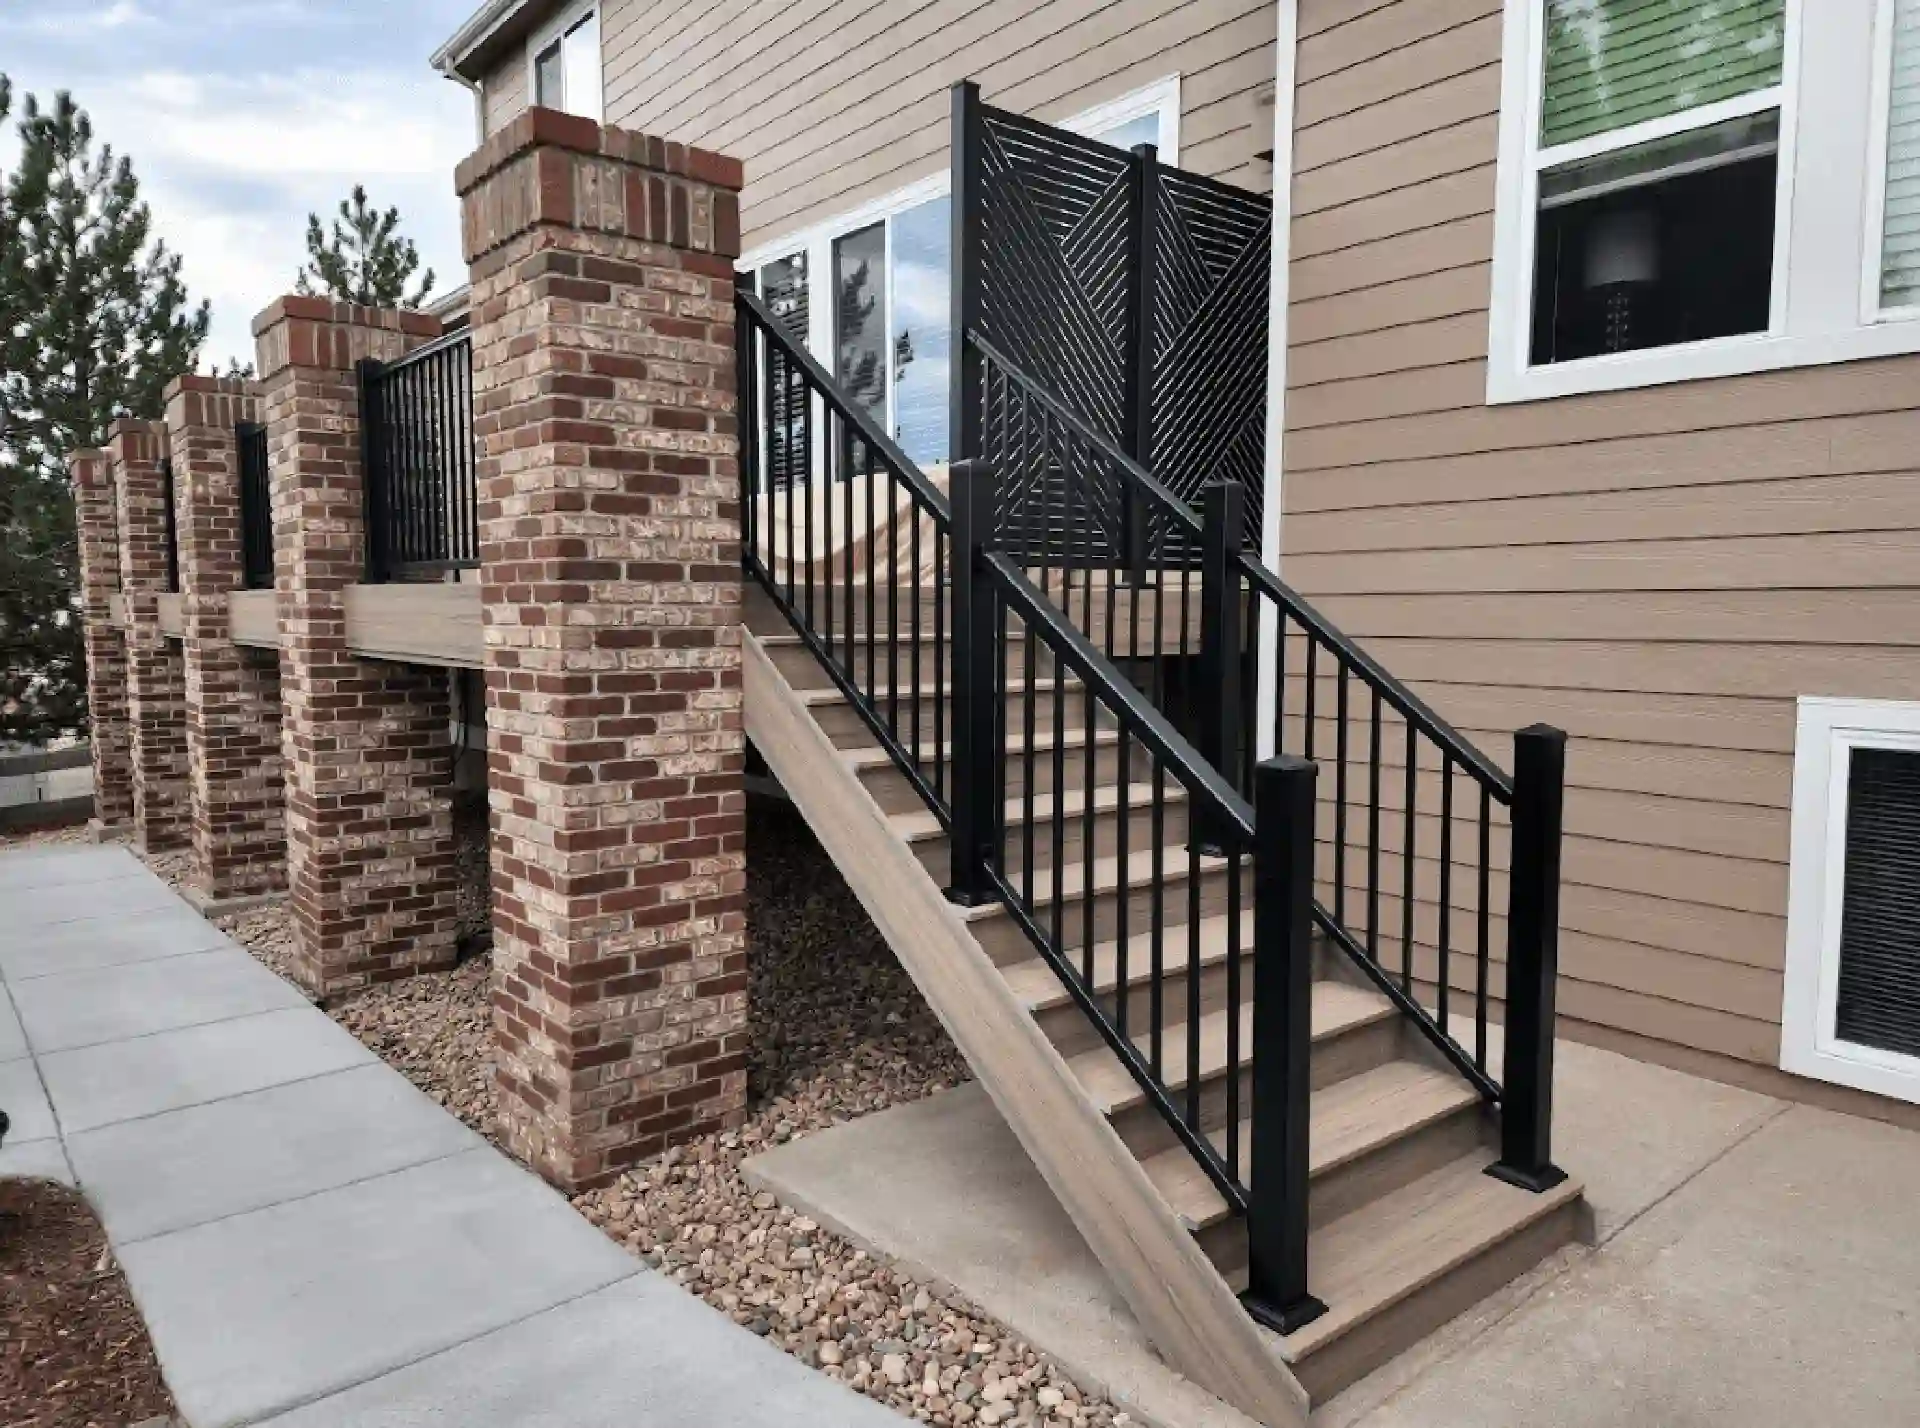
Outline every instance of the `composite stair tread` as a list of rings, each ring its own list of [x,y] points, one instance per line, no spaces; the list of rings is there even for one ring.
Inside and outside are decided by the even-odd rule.
[[[945,837],[945,830],[937,816],[929,810],[919,809],[905,813],[890,815],[889,821],[895,832],[910,844]],[[1036,825],[1050,825],[1055,816],[1055,799],[1053,793],[1035,790],[1032,802],[1032,814]],[[1104,783],[1096,787],[1093,805],[1096,814],[1110,812],[1120,806],[1120,789],[1117,783]],[[1084,786],[1068,789],[1061,803],[1062,815],[1069,820],[1083,816],[1088,808]],[[1152,802],[1152,790],[1147,780],[1129,779],[1127,805],[1131,809],[1150,809]],[[1025,818],[1028,807],[1026,793],[1016,793],[1007,798],[1004,805],[1010,831]],[[1163,802],[1169,806],[1185,802],[1184,788],[1169,788],[1164,791]],[[1138,861],[1138,855],[1130,852],[1129,865]]]
[[[1309,1289],[1329,1307],[1325,1314],[1279,1342],[1288,1361],[1298,1363],[1340,1337],[1581,1197],[1583,1187],[1573,1178],[1538,1195],[1484,1174],[1496,1157],[1491,1151],[1479,1150],[1451,1162],[1312,1231],[1308,1244]]]
[[[1329,1039],[1396,1014],[1390,1002],[1376,992],[1338,981],[1322,980],[1313,986],[1313,1040]],[[1118,1057],[1104,1044],[1070,1057],[1068,1063],[1086,1094],[1101,1111],[1109,1116],[1142,1102],[1144,1094]],[[1204,1013],[1197,1024],[1200,1074],[1203,1082],[1224,1073],[1228,1066],[1228,1030],[1234,1015],[1224,1008]],[[1180,1022],[1164,1028],[1162,1082],[1168,1090],[1183,1089],[1189,1081],[1188,1022]],[[1238,1044],[1243,1059],[1252,1045],[1252,1006],[1250,998],[1237,1012],[1239,1028]],[[1143,1057],[1147,1056],[1152,1037],[1145,1031],[1131,1039]]]
[[[1067,1003],[1072,999],[1051,966],[1037,955],[1001,968],[1011,990],[1030,1012],[1044,1011]],[[1203,970],[1224,963],[1232,943],[1229,917],[1213,916],[1200,921],[1200,964]],[[1149,929],[1126,939],[1128,983],[1139,988],[1151,980],[1153,935]],[[1101,941],[1094,949],[1092,987],[1097,994],[1116,990],[1119,980],[1119,940]],[[1191,965],[1190,940],[1185,923],[1161,933],[1163,972],[1182,973]],[[1254,920],[1249,911],[1240,917],[1239,948],[1243,954],[1252,953]],[[1082,966],[1076,950],[1072,955],[1076,967]]]
[[[1077,901],[1090,886],[1095,897],[1113,893],[1121,884],[1121,860],[1116,853],[1088,861],[1070,861],[1058,865],[1063,900]],[[1160,871],[1165,882],[1183,881],[1195,865],[1203,874],[1226,867],[1227,859],[1204,854],[1196,854],[1183,844],[1163,847],[1160,851]],[[1151,883],[1154,853],[1150,847],[1128,850],[1126,861],[1127,886],[1142,891]],[[1036,887],[1028,901],[1036,911],[1050,907],[1054,900],[1054,868],[1035,868]],[[970,921],[988,920],[1007,915],[998,903],[964,910],[963,915]],[[1169,912],[1177,910],[1184,916],[1186,905],[1184,892],[1177,909],[1169,902]],[[1016,887],[1024,886],[1024,871],[1017,871],[1012,879]],[[1250,870],[1245,881],[1246,897],[1251,898],[1252,885]],[[1185,922],[1168,919],[1168,926],[1185,926]]]
[[[1399,1058],[1314,1091],[1310,1102],[1309,1174],[1323,1175],[1448,1117],[1474,1108],[1481,1098],[1459,1075],[1413,1060]],[[1143,1166],[1172,1209],[1193,1229],[1204,1229],[1224,1218],[1229,1207],[1187,1149],[1178,1146],[1145,1159]],[[1239,1164],[1245,1178],[1251,1165],[1251,1121],[1243,1118],[1237,1130]],[[1224,1150],[1224,1131],[1211,1136],[1217,1149]]]
[[[901,701],[942,697],[952,698],[954,692],[951,682],[934,683],[922,680],[919,684],[882,685],[863,692],[875,705],[882,705],[897,697]],[[828,685],[794,690],[801,704],[811,708],[847,703],[847,697],[837,685]],[[1031,680],[1019,679],[1010,680],[1003,687],[1010,696],[1028,692],[1051,693],[1060,687],[1060,681],[1050,676]]]

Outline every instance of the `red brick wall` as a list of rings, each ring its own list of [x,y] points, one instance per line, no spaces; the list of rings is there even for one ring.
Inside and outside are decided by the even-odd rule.
[[[131,735],[134,840],[147,852],[186,846],[190,837],[188,758],[185,724],[185,672],[181,642],[163,637],[158,626],[158,601],[168,582],[169,549],[166,488],[162,467],[169,443],[164,423],[121,417],[109,429],[108,451],[115,482],[121,580],[127,612],[128,704]]]
[[[310,990],[326,996],[453,962],[456,937],[449,676],[439,669],[358,659],[347,648],[343,598],[364,573],[363,486],[355,363],[364,358],[391,360],[439,332],[435,319],[290,295],[273,305],[254,322],[271,461],[287,800],[288,887],[296,938],[295,972]]]
[[[230,594],[244,584],[236,423],[257,420],[259,403],[251,382],[186,375],[167,388],[167,415],[174,469],[183,607],[186,727],[190,772],[194,896],[205,905],[276,892],[285,887],[284,768],[281,755],[280,672],[276,653],[237,647],[230,639]]]
[[[127,688],[126,635],[112,614],[112,597],[120,592],[118,515],[112,470],[106,451],[82,449],[69,455],[69,475],[74,496],[81,570],[81,610],[84,629],[96,830],[107,835],[130,828],[133,813],[131,749]]]
[[[679,1140],[737,1120],[744,1108],[746,1027],[739,535],[732,258],[738,253],[738,164],[724,157],[537,109],[513,122],[459,169],[472,280],[494,846],[496,1019],[503,1124],[513,1149],[564,1187],[596,1184]]]

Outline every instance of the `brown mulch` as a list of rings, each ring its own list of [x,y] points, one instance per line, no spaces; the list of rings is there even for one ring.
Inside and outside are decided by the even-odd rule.
[[[0,1423],[7,1428],[118,1428],[172,1415],[174,1409],[144,1324],[96,1218],[78,1194],[48,1181],[0,1180]]]

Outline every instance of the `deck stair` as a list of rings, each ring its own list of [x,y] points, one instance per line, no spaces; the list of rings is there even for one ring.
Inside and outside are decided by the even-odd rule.
[[[925,570],[952,569],[978,539],[979,508],[964,511],[966,468],[934,488],[743,298],[743,332],[762,366],[747,369],[749,467],[791,428],[764,393],[801,390],[845,440],[866,480],[894,482],[877,504],[925,526],[932,557],[847,572],[859,511],[829,540],[766,533],[778,499],[751,503],[746,631],[746,714],[749,737],[826,847],[1159,1349],[1175,1367],[1265,1424],[1304,1424],[1306,1412],[1566,1243],[1576,1233],[1582,1190],[1556,1173],[1532,1189],[1486,1172],[1515,1158],[1492,1087],[1501,1068],[1481,1043],[1462,1051],[1432,975],[1416,978],[1411,948],[1396,977],[1380,963],[1378,939],[1322,917],[1302,946],[1308,1041],[1296,1090],[1305,1119],[1304,1287],[1325,1309],[1283,1335],[1246,1312],[1253,1217],[1232,1195],[1262,1195],[1255,1122],[1274,1079],[1253,1056],[1278,1056],[1252,991],[1275,986],[1260,867],[1267,845],[1201,835],[1223,806],[1253,812],[1214,778],[1171,777],[1193,751],[1137,693],[1115,691],[1097,641],[1070,630],[1072,600],[1018,601],[1019,568],[1000,562],[991,672],[969,662],[983,633],[974,574],[929,588]],[[1196,637],[1185,605],[1164,631],[1129,618],[1128,656]],[[1000,896],[953,896],[973,865],[954,848],[984,837]],[[897,572],[907,583],[874,602],[909,613],[868,625],[866,603]],[[1443,931],[1440,983],[1464,991]],[[814,584],[813,617],[798,611],[802,577]],[[913,675],[896,658],[906,641],[919,656]],[[837,504],[830,494],[812,504],[826,522]]]

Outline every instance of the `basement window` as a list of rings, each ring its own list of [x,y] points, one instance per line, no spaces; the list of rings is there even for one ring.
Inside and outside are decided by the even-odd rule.
[[[558,18],[536,34],[529,46],[529,89],[535,105],[558,110],[599,121],[603,118],[600,24],[597,4],[569,6]]]
[[[1781,1066],[1791,1072],[1920,1103],[1920,704],[1803,698],[1800,705],[1795,769],[1791,882]]]
[[[1487,395],[1493,404],[1920,352],[1920,0],[1507,0]]]

